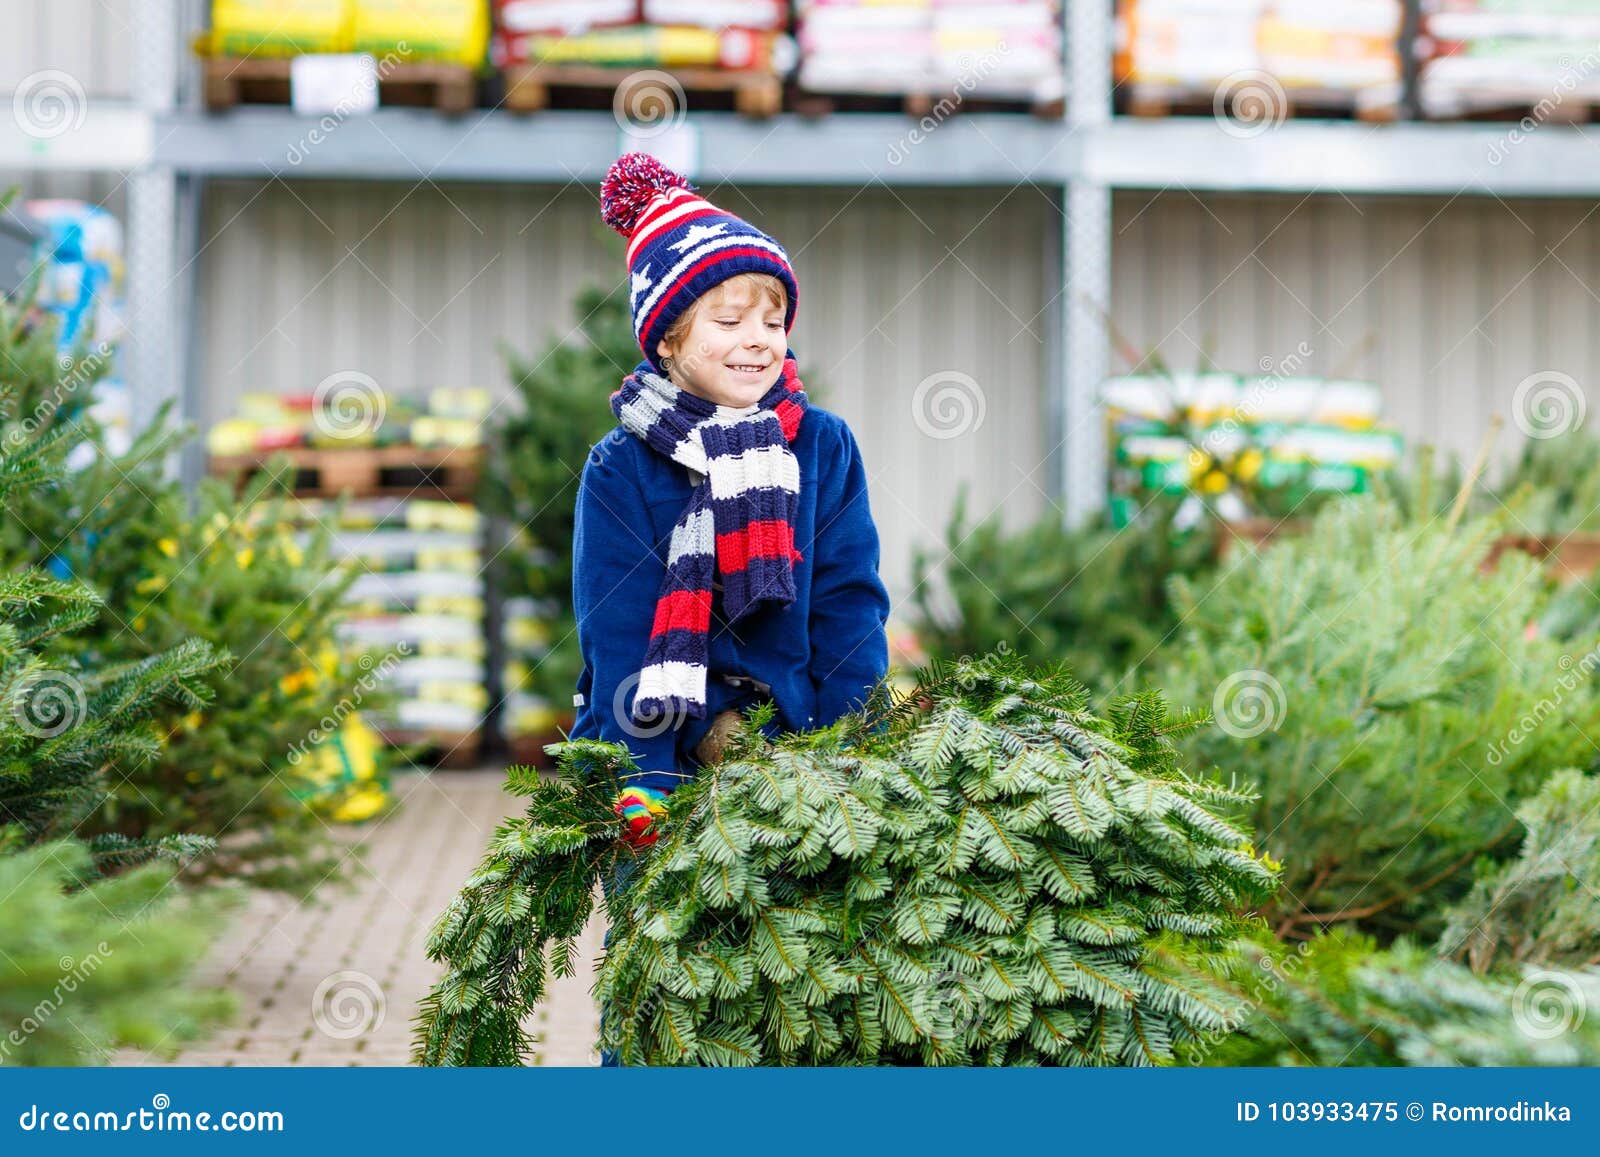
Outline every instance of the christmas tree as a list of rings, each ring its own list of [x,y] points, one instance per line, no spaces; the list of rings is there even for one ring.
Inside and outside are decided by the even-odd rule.
[[[203,640],[190,639],[130,661],[98,663],[72,644],[95,627],[104,608],[100,596],[82,584],[23,568],[0,572],[0,898],[0,1063],[57,1065],[101,1061],[117,1046],[138,1045],[167,1055],[228,1011],[229,997],[184,983],[230,904],[224,892],[199,896],[173,887],[176,872],[214,849],[213,840],[183,832],[138,838],[106,833],[84,840],[65,838],[90,827],[116,785],[113,768],[146,766],[161,756],[163,711],[196,711],[207,706],[228,656]],[[0,371],[0,507],[13,527],[15,512],[61,478],[63,454],[78,441],[70,424],[38,429],[17,380]]]
[[[1181,1046],[1184,1062],[1217,1066],[1592,1066],[1600,1064],[1600,1022],[1584,1013],[1600,998],[1600,970],[1538,971],[1483,977],[1407,940],[1379,951],[1373,939],[1342,929],[1290,946],[1267,939],[1246,943],[1227,959],[1215,999],[1230,1010],[1226,1030]],[[1188,961],[1171,961],[1170,966],[1197,986],[1219,980],[1218,974],[1191,973]]]
[[[235,1002],[228,992],[197,987],[188,979],[238,898],[226,890],[189,891],[174,885],[177,863],[147,863],[110,878],[98,878],[94,853],[77,841],[56,841],[21,849],[6,844],[6,829],[0,829],[0,943],[0,1065],[71,1065],[106,1062],[117,1047],[137,1047],[165,1058],[231,1015]]]
[[[171,422],[165,405],[125,452],[113,453],[88,411],[97,385],[112,364],[103,350],[58,357],[51,325],[34,325],[24,304],[0,303],[0,351],[11,418],[8,446],[33,447],[53,467],[10,493],[0,534],[0,567],[41,569],[93,589],[98,613],[61,638],[60,648],[85,667],[109,671],[137,668],[198,640],[229,656],[226,677],[215,679],[206,704],[164,699],[154,711],[156,758],[109,752],[105,798],[84,821],[81,833],[132,840],[199,834],[222,840],[217,852],[192,866],[195,874],[235,875],[259,885],[301,890],[335,874],[347,858],[303,797],[309,786],[289,756],[322,730],[330,709],[351,696],[365,667],[333,645],[345,588],[354,575],[337,567],[325,528],[301,538],[290,533],[283,501],[287,463],[263,474],[241,495],[210,479],[191,496],[168,470],[169,457],[193,432]]]
[[[1447,955],[1467,963],[1480,974],[1497,967],[1532,966],[1550,969],[1578,968],[1600,964],[1600,898],[1592,889],[1600,877],[1600,779],[1570,768],[1554,774],[1541,791],[1516,809],[1525,833],[1518,856],[1500,864],[1488,860],[1479,865],[1480,876],[1469,895],[1450,911],[1440,947]]]
[[[1590,765],[1595,752],[1582,727],[1596,711],[1595,690],[1562,644],[1531,631],[1547,597],[1534,560],[1513,551],[1486,574],[1483,566],[1504,525],[1498,518],[1406,522],[1388,505],[1351,498],[1323,512],[1308,533],[1241,556],[1214,581],[1173,581],[1185,629],[1158,667],[1162,684],[1179,700],[1210,705],[1219,725],[1186,735],[1180,745],[1194,766],[1224,766],[1260,793],[1250,821],[1285,867],[1285,887],[1266,913],[1281,937],[1304,938],[1329,925],[1350,923],[1385,942],[1403,933],[1425,943],[1442,931],[1443,912],[1469,888],[1476,859],[1514,854],[1521,828],[1510,808],[1538,791],[1554,768]]]
[[[527,814],[499,828],[483,864],[434,927],[428,951],[448,968],[417,1017],[417,1060],[429,1064],[521,1064],[529,1047],[520,1025],[544,991],[547,970],[571,972],[573,939],[591,912],[595,882],[606,881],[611,938],[596,990],[607,1011],[604,1042],[630,1064],[1054,1064],[1143,1065],[1169,1063],[1177,1045],[1223,1026],[1220,1010],[1165,961],[1218,959],[1252,926],[1245,912],[1273,892],[1274,872],[1221,814],[1246,807],[1247,797],[1183,773],[1169,738],[1199,721],[1172,717],[1156,694],[1120,699],[1102,719],[1089,712],[1087,691],[1062,669],[1034,673],[1012,658],[926,667],[905,700],[880,685],[862,712],[767,748],[760,729],[773,707],[759,706],[723,761],[672,795],[661,840],[640,855],[618,843],[612,804],[617,774],[632,766],[622,747],[590,741],[558,745],[566,778],[555,784],[514,768],[511,789],[531,797]]]
[[[1141,665],[1176,632],[1177,619],[1168,595],[1168,579],[1179,572],[1200,580],[1215,567],[1215,527],[1210,523],[1181,531],[1171,523],[1178,501],[1158,497],[1130,526],[1116,530],[1103,521],[1069,530],[1054,511],[1019,532],[1007,532],[998,514],[969,527],[964,490],[947,525],[944,561],[936,570],[927,551],[917,551],[914,567],[918,641],[933,654],[984,655],[1005,642],[1018,656],[1045,664],[1064,662],[1098,693],[1135,690]]]

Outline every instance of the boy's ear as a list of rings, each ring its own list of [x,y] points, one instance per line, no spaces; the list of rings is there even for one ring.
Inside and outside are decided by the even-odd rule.
[[[659,340],[656,350],[658,357],[667,357],[671,356],[671,351],[667,344],[664,340]]]

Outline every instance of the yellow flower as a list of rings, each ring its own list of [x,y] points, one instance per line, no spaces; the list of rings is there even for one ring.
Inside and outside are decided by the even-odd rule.
[[[314,683],[316,674],[313,668],[308,667],[281,677],[279,683],[280,691],[285,695],[293,695]]]
[[[1257,859],[1270,871],[1276,872],[1282,868],[1282,863],[1271,858],[1264,851],[1258,855],[1253,844],[1248,842],[1234,849],[1253,859]]]
[[[163,590],[168,582],[168,578],[158,575],[145,578],[135,585],[135,592],[141,594],[151,594]]]
[[[175,557],[178,551],[178,543],[176,539],[171,537],[166,537],[158,541],[157,545],[159,550],[165,555],[170,558]]]
[[[253,560],[254,554],[253,548],[248,547],[235,552],[235,558],[237,563],[241,569],[248,568]]]

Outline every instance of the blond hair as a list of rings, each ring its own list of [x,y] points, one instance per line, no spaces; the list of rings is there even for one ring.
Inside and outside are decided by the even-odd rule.
[[[678,351],[699,312],[715,294],[719,302],[731,295],[745,296],[754,299],[763,297],[778,309],[787,311],[787,294],[783,282],[770,274],[748,272],[739,274],[719,284],[695,300],[671,325],[661,339],[675,355]]]

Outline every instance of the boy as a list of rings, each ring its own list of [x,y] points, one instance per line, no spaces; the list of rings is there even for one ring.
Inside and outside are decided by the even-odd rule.
[[[840,417],[808,404],[787,339],[795,318],[798,288],[785,251],[763,232],[695,195],[688,181],[644,153],[629,153],[615,162],[601,186],[602,218],[626,238],[633,325],[645,358],[610,397],[619,426],[593,448],[580,481],[574,543],[574,600],[584,669],[577,686],[574,736],[623,743],[639,764],[616,803],[624,840],[641,847],[652,843],[667,792],[721,756],[721,745],[743,709],[768,696],[778,709],[768,735],[823,727],[859,705],[887,669],[888,595],[878,573],[879,541],[868,507],[866,473],[853,435]]]

